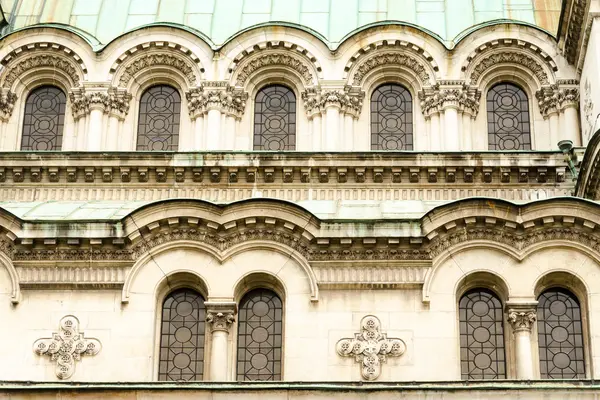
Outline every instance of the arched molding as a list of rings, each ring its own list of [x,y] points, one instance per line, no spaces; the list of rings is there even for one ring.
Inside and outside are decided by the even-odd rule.
[[[257,270],[255,271],[251,271],[246,273],[237,280],[234,285],[234,302],[239,304],[245,295],[251,291],[257,289],[265,289],[272,290],[284,303],[288,292],[288,290],[284,282],[279,277],[268,271]]]
[[[273,70],[290,72],[296,75],[301,81],[304,87],[318,86],[319,73],[314,64],[305,56],[295,54],[291,51],[269,50],[265,50],[244,60],[239,65],[231,75],[229,81],[232,86],[240,87],[245,89],[249,81],[259,72],[262,74]]]
[[[163,279],[157,282],[154,292],[155,292],[158,305],[162,305],[165,299],[169,294],[178,289],[187,288],[194,290],[200,294],[205,300],[208,299],[210,293],[210,289],[205,278],[198,271],[189,269],[177,269],[166,274]],[[157,310],[161,310],[163,307],[157,307]]]
[[[87,79],[88,70],[84,61],[75,51],[65,45],[53,42],[37,42],[35,43],[30,43],[16,47],[15,47],[0,60],[0,64],[3,66],[7,66],[12,61],[28,55],[37,55],[43,52],[51,54],[61,55],[68,59],[72,60],[74,64],[78,65],[79,69],[83,75],[82,78]]]
[[[232,76],[236,73],[241,65],[243,66],[245,60],[255,57],[260,57],[261,54],[271,51],[281,54],[289,53],[290,56],[296,56],[304,61],[308,60],[312,65],[312,70],[316,71],[315,73],[318,78],[322,78],[322,67],[315,55],[305,48],[288,41],[271,40],[258,43],[244,49],[235,56],[227,68],[225,79],[230,80]],[[304,77],[306,75],[300,74]]]
[[[421,47],[408,41],[390,39],[375,42],[361,48],[354,54],[349,59],[344,68],[343,79],[349,79],[350,83],[356,85],[355,80],[356,71],[352,71],[353,69],[360,69],[359,65],[376,53],[385,54],[391,53],[395,51],[402,53],[408,53],[425,65],[429,66],[430,71],[428,71],[434,78],[439,78],[439,67],[433,56],[427,51]],[[416,74],[422,78],[423,76]],[[407,66],[405,64],[400,65]]]
[[[554,288],[563,288],[571,291],[582,305],[586,305],[588,296],[590,290],[585,280],[577,271],[575,271],[564,269],[551,269],[553,270],[541,272],[535,281],[532,291],[536,299],[546,290]]]
[[[76,63],[74,60],[60,53],[44,52],[36,53],[28,53],[21,57],[14,58],[4,66],[5,70],[1,77],[1,88],[15,92],[15,87],[23,80],[33,80],[27,78],[33,75],[34,77],[39,76],[47,72],[51,75],[59,74],[62,80],[66,81],[69,89],[80,86],[86,78],[85,72],[81,69],[81,65]]]
[[[8,274],[10,281],[10,285],[11,289],[10,296],[11,303],[16,304],[20,302],[21,298],[19,276],[12,262],[6,253],[5,255],[2,248],[2,241],[0,241],[0,263],[6,270]]]
[[[556,63],[548,61],[549,56],[545,53],[538,53],[530,47],[516,45],[517,40],[507,39],[503,42],[511,42],[495,46],[491,45],[478,52],[471,53],[461,67],[462,75],[469,85],[475,86],[479,86],[481,81],[488,75],[501,68],[518,68],[527,72],[537,83],[538,88],[555,83],[556,78],[554,72],[557,70]],[[531,45],[534,49],[540,49],[535,46]],[[515,41],[515,45],[511,44]]]
[[[491,269],[481,268],[465,272],[461,278],[456,283],[454,292],[456,293],[457,304],[459,302],[462,296],[470,290],[477,288],[482,288],[490,290],[497,296],[504,305],[509,298],[510,290],[508,282],[499,274]]]
[[[277,252],[290,258],[301,267],[307,278],[310,286],[311,301],[318,301],[319,297],[319,290],[316,276],[312,268],[305,257],[300,253],[287,245],[275,242],[258,240],[259,241],[245,242],[241,243],[229,249],[223,253],[223,259],[227,259],[236,255],[249,251],[264,249]],[[285,298],[285,290],[282,294],[278,293],[283,301]]]
[[[554,72],[558,72],[558,66],[552,57],[543,50],[540,46],[530,42],[525,41],[518,39],[507,38],[501,39],[491,40],[475,47],[475,48],[466,58],[463,62],[461,67],[461,71],[467,71],[474,60],[478,58],[481,54],[491,52],[502,52],[515,49],[523,51],[532,55],[536,54],[538,58],[543,61],[548,69]]]
[[[435,85],[436,79],[435,71],[423,56],[409,51],[388,50],[386,49],[374,52],[365,57],[360,57],[345,74],[348,84],[354,86],[362,86],[363,82],[372,74],[377,73],[382,74],[388,71],[406,71],[415,77],[415,81],[419,83],[420,88]]]
[[[199,251],[220,262],[222,261],[217,249],[201,241],[181,240],[176,240],[163,243],[155,247],[149,247],[144,254],[137,258],[134,264],[129,271],[125,279],[121,295],[121,303],[129,303],[131,295],[131,290],[137,277],[143,269],[151,262],[153,258],[163,253],[177,249],[190,249]],[[166,284],[169,274],[192,274],[203,282],[206,296],[208,298],[210,290],[207,280],[195,271],[187,268],[185,269],[175,269],[168,274],[155,285],[153,293],[158,297],[161,293],[165,295],[168,293],[162,291],[162,285]],[[180,280],[179,283],[186,283]]]
[[[109,79],[111,79],[113,86],[124,88],[129,88],[132,81],[137,79],[145,74],[151,73],[159,69],[166,69],[176,72],[185,78],[186,86],[189,88],[198,86],[203,76],[204,68],[200,63],[200,59],[188,49],[180,45],[166,41],[154,41],[141,44],[130,49],[123,53],[113,64],[110,69]]]

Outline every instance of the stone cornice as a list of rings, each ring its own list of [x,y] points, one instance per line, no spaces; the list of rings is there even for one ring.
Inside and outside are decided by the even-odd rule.
[[[275,185],[297,184],[348,185],[355,183],[371,185],[386,184],[440,186],[465,185],[480,189],[482,183],[495,185],[514,184],[529,188],[533,185],[564,184],[571,186],[567,179],[566,163],[561,152],[503,153],[403,153],[385,152],[328,154],[324,153],[201,153],[57,153],[49,154],[16,152],[0,153],[0,182],[2,186],[28,184],[88,185],[95,188],[99,185],[110,186],[125,183],[138,183],[162,185],[182,184],[224,186],[228,187],[260,184]]]

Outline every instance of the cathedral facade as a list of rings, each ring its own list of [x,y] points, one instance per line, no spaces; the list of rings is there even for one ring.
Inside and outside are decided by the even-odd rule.
[[[0,343],[0,398],[102,397],[129,398],[354,398],[459,399],[466,398],[593,399],[600,390],[600,173],[600,67],[600,0],[495,1],[355,0],[1,0],[0,63],[0,320],[3,326]]]

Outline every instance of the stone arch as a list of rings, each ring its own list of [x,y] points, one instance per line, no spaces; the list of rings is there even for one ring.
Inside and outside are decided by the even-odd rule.
[[[291,57],[294,55],[305,61],[309,60],[312,65],[312,69],[316,72],[317,76],[321,78],[322,69],[320,64],[315,55],[305,48],[288,41],[280,41],[273,40],[269,41],[266,41],[255,44],[243,50],[236,55],[228,66],[225,79],[230,79],[239,69],[244,63],[244,61],[255,56],[260,56],[260,54],[271,50],[278,51],[289,52]]]
[[[510,291],[509,286],[505,279],[496,272],[490,269],[477,269],[473,271],[466,272],[460,280],[456,284],[455,290],[457,302],[468,291],[475,288],[484,288],[490,290],[496,294],[504,304],[508,300]]]
[[[9,276],[11,289],[10,296],[11,303],[16,304],[20,303],[21,296],[19,278],[18,272],[17,271],[9,257],[3,253],[2,248],[3,241],[0,241],[0,265],[4,266]]]
[[[276,276],[269,272],[253,271],[243,275],[243,276],[238,279],[234,285],[234,302],[239,304],[242,298],[249,292],[258,288],[263,288],[271,290],[275,292],[283,302],[285,302],[287,290],[284,282]]]
[[[487,75],[499,69],[505,69],[508,65],[512,68],[516,66],[525,71],[536,81],[538,88],[542,86],[551,84],[555,82],[555,78],[554,74],[558,69],[555,62],[551,57],[536,46],[528,42],[524,42],[513,39],[505,39],[501,41],[493,41],[478,47],[477,50],[470,54],[463,63],[461,69],[462,73],[468,84],[474,86],[478,86],[483,78]]]
[[[175,73],[182,77],[186,83],[187,88],[195,87],[199,85],[204,73],[204,69],[200,62],[199,57],[186,48],[180,45],[166,41],[154,41],[137,45],[123,53],[113,64],[110,69],[109,79],[111,79],[114,86],[128,89],[134,80],[141,75],[152,73],[158,70],[166,70],[172,73]]]
[[[314,65],[306,55],[298,54],[288,50],[284,51],[277,49],[272,49],[259,52],[255,55],[243,60],[235,70],[231,73],[230,80],[231,85],[244,88],[259,71],[263,73],[275,70],[291,72],[302,82],[303,88],[297,88],[300,90],[309,87],[318,85],[319,73],[315,64]]]

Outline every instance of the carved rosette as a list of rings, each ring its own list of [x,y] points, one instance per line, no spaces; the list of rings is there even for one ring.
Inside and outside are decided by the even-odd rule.
[[[394,357],[401,356],[406,350],[406,345],[400,338],[387,338],[387,335],[380,332],[380,321],[376,316],[368,315],[361,320],[361,328],[360,333],[355,334],[355,338],[346,338],[339,340],[336,346],[336,350],[340,356],[354,357],[356,361],[362,364],[361,372],[362,376],[365,380],[374,380],[378,378],[381,372],[381,364],[386,362],[388,357]]]
[[[536,311],[533,309],[528,309],[524,310],[520,309],[510,309],[508,313],[508,321],[511,325],[515,333],[516,332],[520,332],[522,331],[531,332],[533,325],[536,320]]]
[[[211,332],[220,331],[229,332],[231,326],[235,320],[235,314],[233,310],[225,310],[219,311],[209,310],[206,317],[206,322],[208,322],[210,326]]]
[[[79,332],[79,321],[75,316],[70,315],[63,317],[60,321],[59,332],[53,333],[51,338],[42,338],[35,341],[33,345],[34,352],[39,355],[49,355],[52,361],[56,362],[56,376],[60,379],[67,379],[71,377],[75,371],[75,362],[80,360],[83,355],[92,356],[98,354],[101,349],[101,344],[97,339],[91,338],[84,338],[83,332]]]

